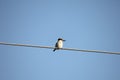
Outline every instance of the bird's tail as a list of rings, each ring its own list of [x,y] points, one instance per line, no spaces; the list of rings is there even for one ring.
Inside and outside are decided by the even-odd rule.
[[[52,51],[55,52],[56,48]]]

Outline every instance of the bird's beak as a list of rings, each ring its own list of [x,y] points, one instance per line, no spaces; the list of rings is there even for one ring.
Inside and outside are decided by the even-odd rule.
[[[62,40],[65,41],[67,40]]]

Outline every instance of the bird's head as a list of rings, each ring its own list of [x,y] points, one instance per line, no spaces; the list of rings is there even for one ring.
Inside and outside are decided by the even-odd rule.
[[[63,38],[58,38],[58,42],[60,40],[65,41],[67,40],[61,39]]]

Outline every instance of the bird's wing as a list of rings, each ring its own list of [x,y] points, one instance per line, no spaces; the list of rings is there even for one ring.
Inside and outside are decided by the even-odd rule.
[[[55,47],[58,47],[58,44],[56,42]]]

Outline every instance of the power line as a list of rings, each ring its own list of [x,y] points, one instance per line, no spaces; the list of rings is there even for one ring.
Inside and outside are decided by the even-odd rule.
[[[1,45],[7,45],[12,46],[16,46],[29,47],[37,48],[41,48],[54,49],[56,47],[46,46],[35,45],[25,44],[20,44],[12,43],[0,42]],[[95,50],[85,50],[72,48],[61,48],[61,50],[65,50],[74,51],[86,52],[90,52],[101,53],[111,54],[115,54],[120,55],[120,52],[111,52],[107,51]]]

